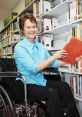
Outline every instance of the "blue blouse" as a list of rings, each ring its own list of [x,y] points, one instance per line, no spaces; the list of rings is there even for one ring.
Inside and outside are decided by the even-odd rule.
[[[51,56],[45,48],[43,44],[40,43],[34,39],[34,43],[32,43],[25,37],[23,37],[23,40],[22,40],[16,44],[15,48],[14,49],[14,58],[16,63],[17,69],[18,73],[19,72],[25,76],[26,82],[26,83],[39,85],[44,86],[46,85],[46,79],[44,79],[44,76],[42,72],[43,71],[37,72],[37,68],[39,64],[40,63],[45,60],[49,58]],[[58,60],[56,60],[49,65],[56,68],[58,67]]]

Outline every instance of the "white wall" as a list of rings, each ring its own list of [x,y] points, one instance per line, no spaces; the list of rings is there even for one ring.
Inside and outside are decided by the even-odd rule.
[[[10,14],[13,12],[17,12],[18,14],[24,10],[25,8],[25,0],[20,0],[17,5],[14,6],[9,13]],[[4,21],[0,21],[0,32],[4,27]]]
[[[25,8],[25,0],[20,0],[20,2],[11,10],[14,12],[18,12],[18,14],[22,12]]]

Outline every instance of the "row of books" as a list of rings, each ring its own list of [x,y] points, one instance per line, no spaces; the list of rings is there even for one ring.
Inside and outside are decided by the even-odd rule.
[[[82,23],[80,23],[76,25],[72,28],[72,32],[75,37],[81,40],[82,40]]]
[[[59,4],[60,4],[65,1],[67,0],[40,0],[38,1],[37,2],[33,4],[33,12],[34,16],[39,16],[44,14],[49,11],[53,8]],[[37,10],[36,11],[36,9],[37,9]]]
[[[16,20],[9,25],[1,34],[0,32],[1,38],[1,39],[5,39],[7,37],[16,30],[19,29],[19,18],[16,19],[18,20]]]
[[[75,21],[73,20],[77,19],[78,13],[79,15],[82,14],[82,10],[80,9],[82,9],[81,0],[75,0],[68,5],[70,5],[70,9],[69,7],[68,10],[61,14],[58,15],[60,16],[55,16],[51,18],[44,18],[42,22],[43,22],[43,31],[49,30],[54,28],[59,25],[63,23],[65,23],[69,21]],[[52,3],[56,4],[54,6],[54,7],[59,4],[67,0],[54,0],[56,1],[52,0],[44,1],[46,0],[41,0],[39,1],[35,1],[37,2],[33,3],[33,13],[36,17],[36,14],[40,15],[40,14],[44,13],[43,14],[46,12],[51,10],[52,9],[51,4]],[[7,35],[11,32],[9,31],[14,31],[19,28],[18,22],[18,18],[17,17],[17,21],[13,22],[11,26],[6,29],[2,35],[4,34]],[[43,9],[43,11],[40,10]],[[37,10],[40,9],[39,11]],[[42,13],[40,13],[41,11]],[[30,1],[31,3],[31,0]],[[43,8],[40,8],[41,7]]]
[[[72,4],[76,4],[77,2],[78,1],[78,7],[80,10],[82,5],[81,4],[81,0],[75,0],[75,2],[74,0],[71,4],[70,2],[70,11],[68,7],[68,10],[61,14],[58,15],[60,16],[55,16],[51,18],[43,18],[43,19],[39,21],[38,25],[39,29],[39,32],[41,32],[53,29],[58,26],[58,25],[67,23],[69,20],[72,21],[76,15],[73,14],[77,14],[73,11],[77,11],[75,6]],[[34,8],[33,6],[34,10],[33,8],[33,13],[35,16],[35,12],[38,12],[39,5],[37,9],[35,6],[38,6],[34,4],[39,4],[40,3],[45,4],[41,6],[44,7],[44,12],[43,13],[47,12],[47,11],[51,10],[51,3],[54,2],[55,2],[55,6],[62,2],[66,1],[64,0],[57,0],[59,1],[55,0],[56,1],[50,0],[46,1],[44,0],[40,0],[40,2],[38,1],[34,3],[33,4]],[[8,28],[7,27],[5,31],[3,31],[2,36],[3,37],[7,36],[7,35],[11,33],[9,32],[16,31],[14,30],[19,29],[19,22],[17,17],[17,21],[15,21],[12,23],[11,24]],[[41,12],[41,7],[40,10]],[[74,9],[76,10],[73,10]],[[79,10],[78,11],[79,13]],[[81,15],[81,12],[80,13]]]
[[[45,31],[53,29],[60,25],[65,24],[69,23],[67,22],[72,22],[78,19],[79,18],[81,18],[82,11],[81,8],[82,10],[81,0],[76,0],[74,1],[68,5],[68,10],[67,11],[63,11],[65,12],[58,15],[57,13],[57,17],[54,13],[54,17],[50,18],[51,17],[47,18],[49,17],[44,17],[43,20],[43,31]],[[50,23],[47,23],[48,22]],[[81,26],[80,27],[81,29]]]
[[[38,25],[37,26],[38,26],[38,33],[40,33],[40,32],[45,32],[45,31],[51,30],[58,27],[57,26],[59,26],[60,24],[63,24],[63,21],[61,21],[61,23],[58,20],[57,18],[42,18],[42,19],[39,19],[37,21],[38,22]],[[73,26],[71,31],[73,36],[78,37],[79,38],[82,39],[82,23],[79,23],[74,26]],[[65,23],[65,22],[64,23]]]
[[[10,53],[10,55],[13,54],[13,46],[7,46],[9,47],[2,48],[2,55],[5,56],[9,55]]]
[[[70,41],[68,40],[73,36],[77,38],[78,39],[82,40],[82,23],[78,23],[80,24],[77,24],[73,27],[66,30],[66,32],[62,31],[64,32],[60,31],[62,32],[56,32],[59,33],[55,35],[51,34],[45,34],[41,36],[37,36],[37,40],[42,43],[43,43],[46,48],[49,49],[54,48],[56,50],[63,48],[66,43]],[[61,42],[61,46],[60,44]]]
[[[58,19],[56,18],[44,18],[43,20],[39,19],[41,20],[38,20],[38,33],[43,32],[54,29],[55,28],[56,28],[61,24],[63,24],[63,22],[59,23]],[[77,24],[71,28],[72,35],[81,39],[82,41],[82,23],[79,23]],[[48,23],[47,24],[47,22],[48,22]]]
[[[82,0],[74,0],[70,5],[70,21],[74,21],[80,18],[82,18]]]
[[[20,41],[21,37],[19,34],[14,34],[10,35],[4,39],[0,42],[2,46],[2,47],[6,47],[11,45],[19,41]]]
[[[49,30],[51,30],[57,28],[59,26],[64,24],[65,23],[66,25],[67,21],[65,17],[64,18],[64,21],[62,18],[63,18],[63,17],[58,17],[60,18],[58,19],[54,17],[50,18],[41,18],[37,20],[38,33],[45,32]],[[62,19],[61,22],[60,19]],[[65,15],[65,14],[64,13],[64,15]]]
[[[42,43],[47,50],[51,50],[53,47],[53,42],[54,36],[51,34],[46,34],[42,36],[38,36],[37,34],[36,38],[38,42]]]
[[[33,4],[33,12],[34,16],[39,16],[44,14],[49,11],[51,11],[51,9],[52,9],[59,4],[61,4],[61,3],[66,1],[71,3],[68,5],[68,9],[65,17],[65,15],[64,14],[64,18],[67,17],[69,20],[69,22],[75,21],[76,20],[80,18],[81,18],[82,14],[82,1],[80,0],[75,0],[71,2],[71,0],[54,0],[56,1],[52,0],[39,0],[41,1],[37,1],[37,2]]]
[[[75,68],[73,68],[75,72],[77,72],[82,73],[82,58],[80,59],[79,60],[75,62],[74,67]]]
[[[70,76],[70,86],[72,91],[74,95],[82,98],[82,76],[80,75],[74,75]]]
[[[76,74],[78,73],[78,74],[82,74],[82,58],[79,59],[78,61],[76,61],[73,65],[70,65],[70,64],[66,64],[62,66],[61,68],[63,67],[64,70],[63,71],[64,71],[65,69],[68,69],[66,70],[68,73],[70,72],[70,73],[76,73]],[[64,68],[66,68],[64,69]],[[61,71],[61,69],[60,70]]]
[[[82,23],[79,23],[77,24],[72,27],[71,27],[64,32],[63,30],[62,32],[62,30],[55,35],[54,36],[54,44],[53,44],[55,48],[57,48],[62,49],[60,48],[64,47],[64,46],[68,41],[69,43],[69,39],[73,36],[80,40],[82,40]],[[61,44],[59,47],[60,42]]]

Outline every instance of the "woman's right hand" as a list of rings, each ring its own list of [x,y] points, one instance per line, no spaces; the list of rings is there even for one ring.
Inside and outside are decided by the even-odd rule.
[[[63,49],[59,51],[58,50],[55,54],[54,52],[53,58],[54,56],[54,59],[59,59],[65,57],[67,56],[65,55],[69,54],[64,50]]]

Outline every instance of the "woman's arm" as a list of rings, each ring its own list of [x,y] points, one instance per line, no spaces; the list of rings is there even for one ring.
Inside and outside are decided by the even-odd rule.
[[[62,57],[65,57],[67,54],[65,50],[61,50],[59,51],[58,51],[52,56],[46,60],[40,63],[37,68],[37,72],[41,71],[50,65],[53,61],[58,59]],[[62,65],[61,64],[61,62],[58,62],[58,66]]]

